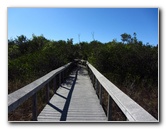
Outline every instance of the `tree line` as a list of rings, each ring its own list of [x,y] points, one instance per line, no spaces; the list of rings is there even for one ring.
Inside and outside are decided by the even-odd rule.
[[[129,34],[125,33],[121,35],[122,39],[122,42],[117,42],[116,40],[106,43],[102,43],[96,40],[89,42],[81,42],[78,44],[73,44],[73,39],[61,40],[57,41],[51,40],[46,39],[43,35],[37,36],[33,34],[31,39],[28,39],[25,35],[18,36],[14,40],[12,39],[8,40],[8,59],[9,81],[18,80],[18,79],[22,81],[28,78],[33,78],[34,75],[38,77],[71,61],[75,59],[82,59],[87,60],[91,63],[101,72],[109,76],[117,83],[122,83],[128,79],[138,81],[136,80],[148,79],[150,83],[157,85],[158,77],[158,46],[153,46],[148,44],[144,45],[141,41],[137,41],[136,34],[135,32],[133,37]]]

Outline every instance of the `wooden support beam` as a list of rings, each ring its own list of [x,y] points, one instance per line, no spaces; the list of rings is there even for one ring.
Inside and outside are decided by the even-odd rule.
[[[64,71],[62,71],[62,81],[63,83],[65,79],[64,75]]]
[[[33,96],[33,101],[32,114],[33,115],[32,118],[33,121],[37,121],[37,94],[36,92]]]
[[[98,86],[99,88],[98,83],[99,85],[97,78],[94,80],[96,80],[95,83],[96,89],[96,93],[98,97]]]
[[[94,74],[92,72],[92,83],[94,87],[95,79]]]
[[[108,95],[108,100],[107,113],[107,120],[110,121],[111,121],[112,117],[112,100],[110,95]]]
[[[61,73],[59,73],[59,88],[61,85]]]
[[[56,75],[53,80],[53,84],[54,92],[55,94],[57,89],[56,84]]]
[[[102,106],[102,91],[103,89],[101,84],[99,82],[99,88],[100,86],[99,93],[99,97],[100,103]]]
[[[49,86],[49,82],[46,86],[46,103],[50,102],[49,101],[49,88],[50,90]]]

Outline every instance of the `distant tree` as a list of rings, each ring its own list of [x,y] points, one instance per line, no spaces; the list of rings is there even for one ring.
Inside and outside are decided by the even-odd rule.
[[[134,31],[133,35],[134,37],[133,38],[133,42],[136,43],[137,43],[137,39],[136,35],[137,35]]]
[[[10,38],[9,40],[8,38],[8,45],[10,46],[15,44],[15,40],[12,39],[14,38]]]
[[[18,36],[17,35],[17,38],[15,38],[14,42],[17,46],[18,44],[18,46],[20,53],[20,54],[24,54],[28,52],[28,43],[29,41],[26,36],[22,35]]]
[[[23,43],[26,43],[28,40],[26,36],[22,35],[18,36],[17,35],[17,39],[16,37],[15,42],[19,45]]]
[[[27,37],[23,35],[19,36],[17,36],[17,40],[15,41],[19,44],[24,43],[27,41]]]
[[[93,42],[95,40],[94,36],[94,32],[91,33],[92,35]]]
[[[67,39],[67,44],[72,45],[73,45],[73,38],[69,39]]]
[[[86,42],[82,42],[79,44],[80,50],[80,55],[82,59],[87,60],[88,56],[90,52],[89,44]]]
[[[126,33],[122,34],[121,35],[121,39],[123,43],[127,42],[125,43],[130,43],[131,41],[131,35]]]
[[[44,46],[47,41],[48,43],[48,41],[43,35],[37,36],[34,34],[32,34],[32,39],[30,45],[30,50],[29,51],[33,52],[40,49]]]

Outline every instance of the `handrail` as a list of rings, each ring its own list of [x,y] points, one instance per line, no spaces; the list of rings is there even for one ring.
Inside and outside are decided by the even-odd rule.
[[[62,74],[61,73],[65,71],[72,63],[71,62],[61,67],[50,72],[42,77],[27,85],[23,87],[8,95],[8,113],[9,113],[14,110],[20,105],[24,102],[29,98],[33,96],[34,96],[34,99],[33,106],[37,105],[36,104],[36,93],[47,84],[49,83],[51,79],[52,79],[57,75],[59,74],[60,79],[62,77],[60,76],[64,77],[64,73]],[[37,118],[36,114],[36,110],[35,108],[33,112],[34,114],[32,115],[35,115],[34,118],[35,121]]]
[[[108,120],[111,120],[111,98],[112,98],[124,114],[126,117],[128,121],[143,122],[157,122],[157,120],[150,114],[139,105],[133,100],[118,88],[111,82],[105,77],[95,68],[88,62],[86,62],[88,70],[92,73],[92,82],[95,83],[97,79],[97,81],[101,84],[99,85],[104,88],[107,92],[109,94],[108,98],[109,98],[108,102],[108,106],[107,113]],[[99,92],[100,96],[99,94],[100,99],[102,98],[101,95],[102,94],[100,90]],[[97,88],[100,89],[102,88]]]

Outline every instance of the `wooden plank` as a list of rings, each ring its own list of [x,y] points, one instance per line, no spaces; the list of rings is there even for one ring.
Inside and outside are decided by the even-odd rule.
[[[77,85],[75,86],[78,86],[74,88],[74,94],[72,96],[71,103],[71,107],[70,105],[67,119],[68,121],[72,121],[75,119],[73,118],[71,117],[77,116],[77,119],[74,120],[79,121],[77,120],[84,121],[104,121],[102,120],[106,121],[106,117],[104,112],[100,104],[95,91],[90,80],[88,76],[83,76],[79,75],[78,78],[79,81],[76,81]],[[88,74],[87,73],[83,68],[80,72],[81,73],[84,75]],[[79,99],[78,97],[79,95]],[[81,112],[78,112],[79,111]]]
[[[84,122],[85,121],[107,121],[107,119],[103,109],[100,104],[99,100],[93,87],[89,77],[86,68],[82,68],[78,70],[78,74],[76,77],[76,71],[73,72],[66,81],[66,83],[63,83],[61,87],[57,90],[57,94],[56,94],[51,98],[50,103],[53,105],[47,105],[39,115],[38,117],[38,121],[43,121],[47,122],[54,121],[56,122],[61,121],[70,121],[75,122],[80,121]],[[67,105],[69,107],[64,107]]]
[[[89,68],[93,73],[98,80],[99,82],[108,93],[115,102],[119,107],[122,111],[129,121],[146,122],[157,122],[157,120],[150,114],[138,104],[123,92],[118,88],[111,82],[105,77],[89,63],[87,61],[87,65]]]

